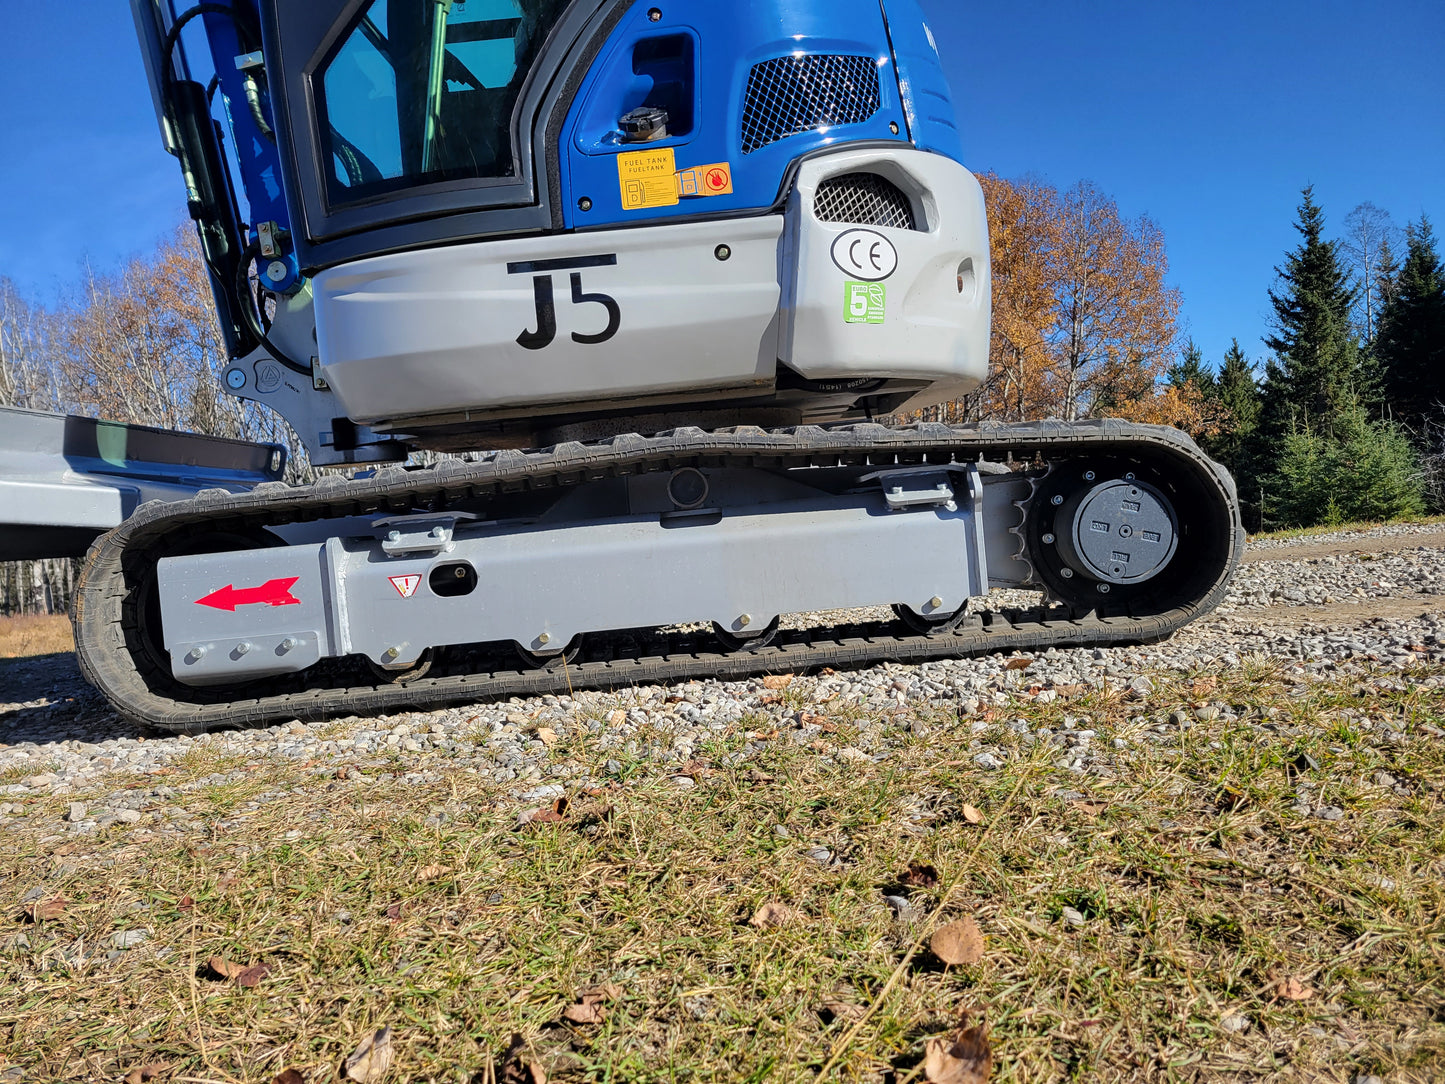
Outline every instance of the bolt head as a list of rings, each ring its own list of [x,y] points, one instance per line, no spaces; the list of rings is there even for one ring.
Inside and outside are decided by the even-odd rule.
[[[400,532],[397,530],[390,530],[387,535],[387,539],[392,542],[396,542],[400,540],[401,536]]]
[[[1069,568],[1063,568],[1060,573],[1063,578],[1068,579],[1073,578],[1074,574],[1073,570]]]
[[[283,652],[288,652],[299,646],[299,641],[293,638],[288,637],[282,641],[280,645],[279,645]]]
[[[593,206],[593,201],[588,197],[585,196],[579,199],[578,206],[582,212],[587,212],[591,210]]]
[[[1051,503],[1055,506],[1060,506],[1063,502],[1064,499],[1062,495],[1056,494],[1051,499]]]
[[[552,638],[550,634],[551,633],[543,632],[537,637],[537,643],[544,645],[550,643]]]
[[[443,538],[446,533],[446,528],[439,526],[435,526],[430,532],[432,537],[439,538]]]
[[[719,244],[715,249],[715,258],[723,263],[730,258],[732,254],[730,246],[726,244]]]
[[[273,282],[282,282],[289,274],[289,269],[285,262],[277,260],[271,262],[267,265],[266,272],[267,278]]]
[[[737,622],[740,627],[745,627],[751,623],[752,619],[751,615],[745,613],[740,615]]]
[[[252,649],[252,645],[250,642],[242,641],[236,645],[235,651],[237,655],[245,655]]]
[[[1056,540],[1055,535],[1051,533],[1044,533],[1041,540],[1045,544],[1053,544]]]
[[[940,608],[943,604],[943,599],[939,596],[933,596],[929,601],[929,606],[934,609]]]
[[[1084,472],[1083,479],[1091,482],[1095,480],[1096,475],[1094,471],[1090,470]]]
[[[1097,591],[1102,594],[1110,593],[1111,587],[1108,583],[1100,583],[1096,585],[1097,587]]]
[[[400,653],[400,649],[396,645],[388,648],[384,653],[384,657],[390,659],[394,659],[398,657]]]

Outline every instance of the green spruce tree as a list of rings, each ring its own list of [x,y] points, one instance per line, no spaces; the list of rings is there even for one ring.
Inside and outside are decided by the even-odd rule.
[[[1270,435],[1280,441],[1292,428],[1327,421],[1353,402],[1367,396],[1360,350],[1351,330],[1350,316],[1355,294],[1334,242],[1323,239],[1324,211],[1314,202],[1312,186],[1305,186],[1295,228],[1303,238],[1300,246],[1287,255],[1285,266],[1277,269],[1281,287],[1268,293],[1274,312],[1275,333],[1263,341],[1279,358],[1278,372],[1266,374],[1267,397],[1282,400],[1266,420],[1274,430]]]
[[[1445,272],[1436,249],[1436,242],[1429,220],[1425,216],[1407,228],[1407,255],[1395,278],[1381,317],[1375,348],[1384,370],[1385,382],[1394,415],[1418,433],[1426,416],[1445,406]]]
[[[1206,451],[1228,468],[1235,477],[1244,497],[1248,499],[1255,476],[1245,454],[1260,421],[1261,398],[1253,367],[1240,348],[1237,339],[1233,339],[1230,349],[1225,354],[1216,383],[1216,396],[1225,414],[1220,432],[1206,440]]]
[[[1187,343],[1180,360],[1169,369],[1166,379],[1169,385],[1182,389],[1192,382],[1207,399],[1214,399],[1217,391],[1214,374],[1204,363],[1202,351],[1191,338]]]

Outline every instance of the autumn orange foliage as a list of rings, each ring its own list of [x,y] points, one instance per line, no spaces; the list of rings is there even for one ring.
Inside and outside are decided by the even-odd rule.
[[[990,235],[992,275],[992,330],[989,378],[977,392],[932,414],[948,420],[1119,417],[1178,426],[1198,435],[1215,424],[1197,387],[1169,387],[1163,380],[1177,353],[1179,292],[1166,283],[1168,264],[1162,230],[1146,216],[1128,220],[1114,201],[1088,181],[1063,191],[1034,179],[1010,180],[986,173],[978,177],[984,189]]]

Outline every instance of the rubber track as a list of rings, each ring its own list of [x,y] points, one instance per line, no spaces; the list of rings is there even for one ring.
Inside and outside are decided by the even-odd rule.
[[[162,730],[190,732],[294,718],[311,719],[342,714],[374,715],[482,699],[667,682],[699,677],[734,678],[761,672],[860,667],[886,661],[904,662],[1051,646],[1095,646],[1162,639],[1217,605],[1242,554],[1245,539],[1232,479],[1178,430],[1108,419],[1075,423],[1049,422],[953,427],[930,422],[899,428],[870,424],[839,427],[680,429],[650,437],[626,435],[595,443],[569,443],[536,452],[502,451],[472,461],[448,460],[422,471],[391,467],[355,481],[330,475],[305,488],[270,482],[242,495],[209,490],[186,502],[149,503],[91,547],[76,591],[73,616],[80,669],[122,715]],[[136,608],[130,583],[149,553],[180,531],[249,529],[295,521],[439,509],[478,497],[693,465],[777,468],[842,465],[892,466],[986,459],[1025,461],[1111,454],[1144,458],[1171,472],[1188,473],[1208,495],[1208,521],[1221,529],[1208,561],[1207,589],[1150,616],[1061,619],[1056,609],[996,614],[946,635],[909,634],[899,623],[786,632],[775,645],[755,652],[724,652],[707,636],[676,635],[644,657],[607,657],[630,637],[618,634],[564,669],[510,669],[438,674],[397,685],[322,686],[275,692],[276,679],[231,688],[254,696],[215,703],[216,690],[191,690],[151,664],[138,649]]]

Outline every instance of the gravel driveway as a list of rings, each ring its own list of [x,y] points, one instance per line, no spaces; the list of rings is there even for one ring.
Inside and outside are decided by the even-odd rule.
[[[247,764],[274,758],[340,779],[385,765],[402,782],[431,782],[458,769],[506,785],[529,802],[597,781],[640,759],[689,787],[688,765],[708,741],[746,731],[750,743],[730,757],[743,760],[775,742],[795,743],[832,758],[884,760],[899,727],[915,727],[931,707],[980,716],[970,754],[983,768],[1003,766],[1005,753],[988,742],[989,718],[1019,695],[1049,701],[1101,683],[1146,695],[1159,672],[1206,673],[1236,667],[1251,654],[1289,660],[1303,682],[1315,675],[1399,683],[1408,665],[1445,661],[1445,536],[1436,525],[1407,525],[1252,546],[1226,603],[1215,613],[1161,644],[1120,649],[1047,651],[1030,660],[996,656],[801,677],[780,691],[759,678],[738,682],[696,681],[675,686],[545,697],[370,719],[351,718],[190,737],[162,736],[142,731],[114,715],[80,678],[70,655],[15,661],[0,667],[0,830],[30,826],[19,799],[113,788],[127,776],[148,776],[151,784],[114,790],[102,806],[75,808],[73,820],[44,828],[82,834],[128,819],[172,793],[165,776],[178,773],[180,787],[211,785],[240,777]],[[1068,733],[1033,736],[1058,745],[1060,766],[1079,773],[1108,769],[1110,750],[1125,739],[1083,725]],[[855,744],[842,749],[829,744],[807,707],[824,702],[868,720]],[[1229,712],[1229,705],[1201,703],[1189,718],[1179,711],[1162,721],[1165,726],[1194,726]],[[211,762],[219,770],[197,778],[194,767]],[[1424,731],[1445,736],[1426,721]]]

